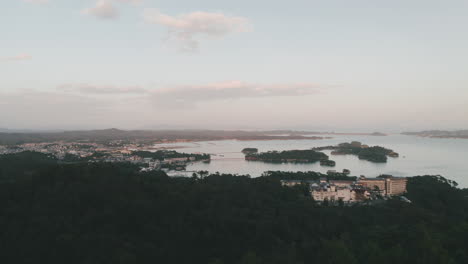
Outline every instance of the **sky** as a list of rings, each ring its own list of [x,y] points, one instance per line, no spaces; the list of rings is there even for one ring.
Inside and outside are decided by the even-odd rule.
[[[229,1],[219,0],[1,0],[0,5],[0,128],[19,129],[101,129],[105,128],[138,129],[197,128],[220,129],[301,129],[327,131],[384,131],[395,132],[434,129],[468,129],[468,0],[392,0],[292,0],[288,1],[244,0]]]

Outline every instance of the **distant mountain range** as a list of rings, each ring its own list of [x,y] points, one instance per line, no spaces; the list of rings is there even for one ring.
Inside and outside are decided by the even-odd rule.
[[[429,131],[411,132],[403,132],[402,134],[406,135],[417,136],[425,137],[438,138],[464,138],[468,139],[468,130],[445,131],[443,130],[427,130]]]
[[[10,145],[28,143],[53,142],[56,141],[68,141],[99,142],[103,143],[118,140],[145,143],[151,142],[180,141],[198,141],[221,140],[281,140],[294,139],[298,140],[303,139],[324,139],[334,135],[358,135],[381,136],[386,136],[386,134],[378,132],[370,133],[348,133],[284,130],[251,131],[239,130],[225,130],[181,129],[149,130],[123,130],[114,128],[99,130],[87,130],[65,131],[60,130],[48,131],[20,130],[16,130],[0,128],[0,145]]]
[[[325,137],[319,136],[304,136],[309,132],[279,131],[249,131],[207,130],[123,130],[112,128],[112,129],[80,131],[48,132],[28,132],[26,133],[12,132],[11,131],[0,133],[0,145],[47,142],[62,141],[69,141],[102,142],[102,143],[116,140],[144,142],[169,141],[197,141],[220,140],[268,140],[291,139],[322,139]]]

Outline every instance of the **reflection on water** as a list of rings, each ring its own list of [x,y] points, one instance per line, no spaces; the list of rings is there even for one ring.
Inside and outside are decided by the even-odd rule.
[[[242,148],[251,147],[258,148],[260,152],[275,150],[308,149],[314,147],[330,145],[356,140],[368,145],[378,145],[392,149],[400,154],[400,158],[389,158],[387,163],[380,164],[359,160],[356,156],[346,155],[332,156],[329,151],[323,151],[338,163],[335,170],[350,169],[352,175],[365,175],[370,177],[382,174],[391,174],[397,176],[432,175],[438,174],[456,181],[463,187],[468,187],[468,178],[466,174],[468,167],[468,139],[436,139],[406,136],[402,135],[378,136],[358,136],[334,135],[332,139],[316,140],[285,140],[263,141],[237,141],[233,140],[221,141],[213,141],[190,143],[170,144],[169,148],[177,148],[180,152],[199,153],[208,153],[213,155],[211,163],[195,163],[188,166],[187,170],[191,171],[206,170],[213,172],[241,174],[248,174],[254,177],[259,176],[265,171],[272,170],[295,171],[313,171],[326,172],[330,167],[321,167],[318,163],[310,164],[274,164],[244,160],[244,156],[241,152]]]

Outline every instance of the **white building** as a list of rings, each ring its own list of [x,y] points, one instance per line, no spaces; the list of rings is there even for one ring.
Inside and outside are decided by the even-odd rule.
[[[315,201],[323,202],[323,201],[327,200],[332,202],[341,200],[344,202],[351,202],[356,200],[355,193],[353,189],[349,186],[338,186],[330,184],[323,184],[323,183],[319,185],[315,184],[311,185],[311,194]]]

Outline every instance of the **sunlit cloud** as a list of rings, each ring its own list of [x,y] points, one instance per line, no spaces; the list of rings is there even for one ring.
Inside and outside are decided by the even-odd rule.
[[[15,56],[1,57],[0,60],[5,61],[16,61],[31,60],[32,58],[33,57],[29,54],[23,53],[22,54],[16,55]]]
[[[147,93],[147,90],[139,86],[127,86],[105,85],[81,84],[63,84],[58,87],[59,92],[60,91],[71,93],[90,94],[100,95],[99,94],[105,95],[116,94],[140,94]]]
[[[222,37],[232,33],[246,32],[251,31],[251,26],[249,20],[243,17],[226,15],[222,13],[199,12],[195,12],[173,16],[161,13],[158,9],[145,9],[143,15],[144,19],[147,23],[158,24],[167,28],[168,32],[168,40],[176,42],[182,51],[194,51],[198,50],[200,43],[200,39],[204,37]]]
[[[91,8],[87,8],[83,10],[82,11],[83,14],[94,16],[101,19],[113,19],[117,18],[119,14],[117,10],[114,6],[111,0],[98,0],[95,5],[95,6]]]
[[[26,2],[36,4],[44,4],[49,3],[49,0],[23,0],[23,2]]]
[[[124,3],[128,3],[138,5],[143,3],[143,0],[115,0],[118,2]]]
[[[137,114],[144,113],[147,108],[142,102],[135,103],[130,98],[107,96],[103,95],[72,93],[60,91],[43,91],[35,89],[21,89],[11,92],[0,91],[0,120],[2,120],[2,126],[11,127],[29,127],[50,129],[51,128],[68,128],[87,127],[92,128],[103,127],[118,126],[120,122],[124,124],[130,120],[135,121]]]
[[[202,102],[212,101],[233,100],[248,98],[277,97],[280,96],[301,96],[319,93],[321,89],[320,85],[308,83],[288,84],[260,84],[248,83],[240,81],[229,81],[204,85],[200,85],[178,86],[152,90],[150,97],[152,102],[157,106],[162,106],[166,107],[171,106],[176,107],[187,106],[192,107]]]
[[[57,91],[69,94],[85,95],[90,96],[112,96],[110,95],[132,97],[152,104],[152,105],[171,108],[176,107],[193,107],[203,102],[214,101],[229,101],[249,98],[288,97],[298,97],[320,93],[325,86],[311,83],[270,84],[258,84],[239,81],[227,81],[202,85],[184,85],[161,87],[150,87],[134,86],[112,85],[80,84],[63,84],[57,87]]]

